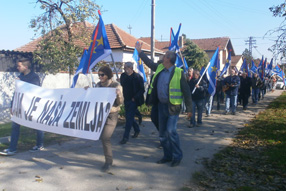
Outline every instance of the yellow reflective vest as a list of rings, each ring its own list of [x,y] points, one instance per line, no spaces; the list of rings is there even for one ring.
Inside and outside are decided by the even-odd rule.
[[[181,79],[182,69],[175,67],[174,76],[173,74],[171,81],[170,79],[169,88],[169,100],[171,104],[175,105],[179,105],[182,103],[183,99],[183,94],[181,90],[181,86],[180,81]],[[152,84],[151,82],[150,87],[148,93],[150,95],[152,91],[154,86],[153,84],[154,80],[157,76],[164,68],[163,64],[159,64],[153,77]]]

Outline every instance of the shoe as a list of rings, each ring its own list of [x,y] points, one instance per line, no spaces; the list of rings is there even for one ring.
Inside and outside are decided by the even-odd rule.
[[[138,122],[140,126],[142,122],[142,116],[140,116],[139,118],[138,116]]]
[[[196,127],[197,126],[198,127],[202,126],[202,123],[197,123]]]
[[[0,155],[8,156],[12,156],[12,155],[16,154],[17,151],[15,150],[16,151],[11,151],[8,149],[4,149],[1,153],[0,151]]]
[[[44,147],[43,146],[39,147],[38,146],[34,146],[33,148],[28,151],[33,152],[35,152],[44,150]]]
[[[167,159],[163,158],[161,159],[155,163],[159,164],[162,164],[167,163],[173,161],[171,159]]]
[[[105,163],[101,168],[102,173],[103,172],[107,172],[111,170],[110,169],[112,165],[113,164]]]
[[[226,111],[225,110],[224,115],[228,115],[229,113],[230,112]]]
[[[139,132],[135,132],[133,136],[131,137],[133,138],[137,138],[140,132],[139,130]]]
[[[171,167],[175,167],[179,165],[181,161],[179,160],[173,160],[171,164]]]
[[[236,115],[236,112],[232,112],[232,115]]]
[[[207,114],[206,113],[206,117],[209,117],[211,115]]]
[[[128,140],[125,138],[123,138],[120,142],[120,144],[126,144]]]

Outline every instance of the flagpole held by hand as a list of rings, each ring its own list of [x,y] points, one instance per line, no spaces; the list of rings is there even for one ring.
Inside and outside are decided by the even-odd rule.
[[[195,85],[198,85],[202,79],[202,78],[208,69],[210,65],[210,62],[209,62],[206,68],[200,78],[197,84]],[[192,92],[193,95],[196,89],[196,87],[195,87]]]

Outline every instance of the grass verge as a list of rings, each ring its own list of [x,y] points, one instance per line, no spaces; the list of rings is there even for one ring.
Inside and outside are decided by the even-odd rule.
[[[32,147],[36,145],[36,130],[22,126],[20,128],[20,135],[18,143],[18,151],[23,151],[31,149]],[[45,132],[44,139],[44,144],[45,146],[53,144],[60,144],[63,142],[71,140],[76,138],[61,135]],[[7,123],[5,124],[1,124],[0,127],[0,137],[4,137],[12,135],[11,134],[11,123]],[[5,144],[0,144],[0,151],[9,147],[9,143],[3,143]]]
[[[190,191],[197,190],[216,190],[239,191],[261,191],[282,190],[286,190],[286,92],[272,102],[265,111],[260,113],[238,133],[232,145],[227,147],[215,155],[211,161],[205,161],[205,170],[193,174],[193,180],[190,186],[181,189]]]

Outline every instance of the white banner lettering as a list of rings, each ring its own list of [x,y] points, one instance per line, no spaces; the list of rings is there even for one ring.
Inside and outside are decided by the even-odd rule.
[[[47,89],[37,86],[18,80],[17,79],[12,110],[12,121],[27,127],[48,132],[87,139],[98,140],[103,129],[107,117],[116,97],[116,88],[89,88],[86,90],[82,88],[56,89]]]

